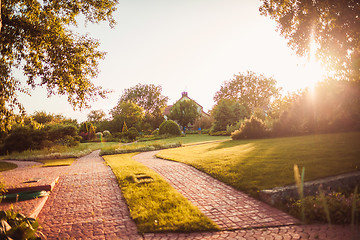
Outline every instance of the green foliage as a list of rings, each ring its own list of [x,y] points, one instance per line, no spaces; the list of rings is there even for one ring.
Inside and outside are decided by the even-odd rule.
[[[219,103],[220,99],[226,99],[235,100],[243,106],[252,111],[256,108],[266,109],[269,104],[272,97],[276,97],[279,93],[280,89],[276,87],[276,79],[266,77],[262,74],[258,75],[251,71],[247,71],[246,74],[239,73],[238,75],[234,75],[233,79],[229,81],[225,81],[218,92],[217,91],[214,97],[215,102]]]
[[[276,104],[270,111],[270,116],[274,117],[273,122],[273,129],[272,131],[274,136],[284,136],[305,134],[350,131],[356,131],[360,129],[360,84],[356,82],[340,81],[329,80],[327,81],[318,83],[315,87],[313,91],[305,90],[303,92],[284,97],[283,100],[277,100]]]
[[[323,197],[320,194],[315,196],[308,196],[300,200],[295,201],[288,204],[289,212],[296,217],[300,218],[302,210],[303,209],[306,223],[319,222],[328,222],[328,217],[326,213],[328,211],[331,223],[340,224],[348,224],[352,223],[352,215],[356,216],[355,222],[360,222],[360,194],[351,194],[347,196],[345,194],[337,192],[333,192],[328,194]],[[353,207],[353,202],[355,202],[355,210]],[[325,199],[326,204],[323,203]]]
[[[46,167],[61,166],[69,166],[77,159],[75,158],[64,158],[60,159],[43,159],[37,160],[35,161],[40,162],[44,164],[40,166],[42,167]]]
[[[159,129],[155,129],[154,132],[153,130],[151,134],[155,136],[158,135],[159,135]]]
[[[129,128],[127,132],[127,136],[129,139],[130,140],[134,141],[139,135],[139,134],[138,130],[134,127],[130,127],[132,128]]]
[[[360,72],[359,51],[358,44],[360,40],[359,19],[359,2],[351,0],[344,0],[340,2],[338,0],[318,1],[296,0],[298,1],[262,0],[263,4],[260,8],[261,14],[269,17],[277,22],[279,31],[288,41],[289,46],[296,51],[299,56],[310,56],[312,51],[316,51],[316,56],[320,58],[324,65],[335,71],[342,76],[359,81]],[[311,50],[312,44],[316,45],[316,49]]]
[[[0,211],[0,219],[1,223],[0,228],[0,239],[8,239],[31,240],[39,240],[42,239],[38,236],[37,231],[39,227],[39,223],[36,219],[25,217],[23,214],[17,213],[12,210],[6,211]]]
[[[0,172],[9,170],[17,168],[17,165],[12,163],[0,161]],[[1,190],[2,189],[1,184],[2,184],[0,180],[0,194],[0,196],[2,191]]]
[[[87,121],[93,123],[98,123],[102,121],[102,119],[103,121],[106,115],[104,111],[102,110],[94,110],[90,111],[90,112],[87,117]]]
[[[103,132],[103,136],[106,138],[110,138],[112,136],[109,130],[104,130]]]
[[[213,119],[210,116],[202,115],[200,117],[195,120],[194,125],[193,123],[194,130],[198,130],[200,127],[203,130],[207,129],[208,130],[210,129],[213,123]]]
[[[266,126],[262,120],[253,116],[249,119],[247,119],[241,124],[240,129],[232,133],[231,136],[233,140],[246,139],[251,139],[262,138],[266,136],[267,136]]]
[[[201,110],[198,109],[198,105],[192,100],[191,99],[189,100],[185,100],[176,102],[172,107],[170,110],[170,114],[167,116],[171,119],[176,121],[183,127],[187,127],[189,123],[190,124],[193,124],[195,120],[201,116]]]
[[[211,131],[210,129],[209,135],[214,136],[230,136],[231,134],[229,132],[225,131]]]
[[[33,129],[28,126],[18,127],[14,128],[6,138],[2,147],[1,152],[2,154],[9,153],[16,151],[20,152],[29,149],[40,149],[46,147],[50,147],[56,144],[67,146],[75,146],[79,143],[80,139],[78,135],[78,128],[73,125],[63,124],[50,124],[40,129]]]
[[[96,135],[96,127],[90,122],[83,122],[80,126],[79,133],[80,131],[79,135],[83,138],[82,139],[86,141],[93,140],[95,139]]]
[[[186,232],[195,231],[216,230],[219,228],[195,207],[185,198],[175,190],[157,173],[131,158],[135,154],[123,154],[119,155],[105,156],[104,159],[109,164],[117,178],[120,187],[128,205],[132,219],[136,222],[138,231],[142,233],[147,232],[158,232],[177,231]]]
[[[181,135],[181,131],[179,125],[175,122],[171,120],[166,120],[160,125],[159,130],[159,134],[161,135],[168,134],[172,135],[177,136]]]
[[[127,133],[128,131],[128,130],[125,120],[123,124],[122,131],[120,132],[124,133]]]
[[[39,111],[35,112],[32,116],[32,118],[37,122],[41,124],[44,124],[52,122],[54,120],[54,116],[51,114],[47,114],[46,112],[42,111]]]
[[[163,120],[163,112],[166,107],[166,104],[169,99],[161,94],[162,89],[161,86],[156,86],[152,84],[138,84],[135,86],[124,90],[124,92],[120,98],[119,102],[132,102],[143,108],[144,112],[145,121],[150,124],[153,129],[157,128]]]
[[[101,151],[100,155],[106,155],[121,154],[125,153],[142,152],[152,151],[164,149],[180,147],[182,143],[178,142],[174,142],[156,141],[151,141],[147,142],[137,142],[129,144],[119,146],[115,145],[114,146],[104,147]]]
[[[211,114],[214,120],[214,122],[211,129],[212,134],[214,135],[214,132],[225,131],[226,131],[227,127],[236,124],[239,120],[243,119],[248,116],[248,111],[245,106],[238,104],[240,103],[233,99],[221,99],[214,107],[211,112]]]
[[[97,87],[90,81],[98,75],[98,61],[104,58],[105,53],[98,50],[99,42],[86,35],[80,36],[74,33],[71,28],[77,24],[78,19],[83,19],[88,22],[97,23],[108,20],[111,26],[115,25],[112,15],[116,8],[117,0],[105,0],[98,2],[82,0],[73,2],[61,1],[36,1],[26,2],[18,0],[2,2],[1,14],[2,24],[0,39],[1,52],[0,67],[0,93],[1,97],[0,106],[0,128],[4,130],[9,128],[11,121],[15,119],[15,109],[24,114],[24,108],[18,100],[17,93],[22,92],[26,93],[28,88],[40,86],[46,87],[49,95],[59,94],[68,96],[68,102],[74,107],[82,108],[88,105],[89,101],[99,96],[104,97],[107,92],[100,87]],[[25,86],[15,79],[14,73],[17,68],[26,77]]]
[[[140,130],[140,127],[144,119],[144,109],[136,104],[132,102],[119,102],[117,106],[114,107],[111,111],[112,119],[111,123],[112,127],[111,131],[114,132],[122,132],[123,127],[125,121],[127,129],[128,128],[133,127],[135,127]]]
[[[48,148],[44,148],[39,150],[26,150],[22,152],[14,152],[10,154],[0,157],[3,159],[9,159],[29,161],[48,160],[58,159],[77,158],[87,155],[96,150],[100,149],[104,147],[113,146],[113,145],[117,146],[120,144],[117,142],[90,142],[88,143],[81,143],[76,146],[68,146],[58,145],[52,146]]]

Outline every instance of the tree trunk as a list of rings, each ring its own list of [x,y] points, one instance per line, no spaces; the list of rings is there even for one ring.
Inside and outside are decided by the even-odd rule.
[[[1,0],[0,1],[0,33],[1,35],[2,24],[1,11]]]

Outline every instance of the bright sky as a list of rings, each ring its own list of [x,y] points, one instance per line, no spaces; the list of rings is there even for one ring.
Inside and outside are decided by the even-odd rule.
[[[259,14],[260,1],[250,0],[133,0],[121,0],[114,17],[118,23],[113,30],[107,24],[95,25],[88,24],[86,28],[82,25],[76,30],[82,33],[89,33],[92,37],[100,40],[101,44],[100,50],[107,52],[106,59],[100,62],[100,73],[94,83],[106,89],[112,89],[113,93],[109,94],[108,98],[91,103],[92,108],[81,111],[73,111],[71,106],[67,102],[66,97],[55,96],[47,98],[46,89],[39,89],[33,92],[31,97],[22,96],[21,100],[30,115],[35,111],[43,111],[59,114],[85,121],[90,110],[102,109],[107,113],[115,106],[124,89],[134,86],[139,83],[161,85],[163,90],[162,94],[169,97],[168,104],[172,104],[180,98],[182,91],[187,91],[190,97],[203,106],[205,111],[210,110],[214,104],[213,97],[220,88],[224,81],[230,80],[236,74],[240,72],[244,73],[248,70],[274,77],[278,82],[278,86],[283,88],[284,92],[297,90],[311,85],[320,78],[319,67],[316,63],[309,64],[306,59],[301,59],[294,54],[276,30],[276,24],[270,19]]]

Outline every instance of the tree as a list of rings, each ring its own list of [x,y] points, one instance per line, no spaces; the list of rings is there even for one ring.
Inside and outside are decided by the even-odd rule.
[[[222,99],[232,99],[238,101],[241,105],[245,106],[252,111],[256,108],[267,108],[270,102],[271,98],[277,96],[279,93],[280,89],[276,87],[276,79],[266,77],[262,74],[258,75],[251,71],[247,71],[246,74],[239,73],[238,75],[234,75],[233,79],[229,81],[225,81],[218,92],[215,93],[214,100],[218,103]]]
[[[104,111],[102,110],[93,110],[88,114],[87,119],[89,122],[98,123],[102,121],[102,119],[103,121],[106,115]]]
[[[186,100],[182,101],[178,101],[170,110],[170,114],[167,116],[171,119],[176,121],[183,127],[187,127],[189,123],[193,125],[194,122],[201,114],[198,109],[197,104],[192,100]]]
[[[98,61],[104,58],[105,53],[97,50],[99,42],[86,35],[80,36],[69,29],[74,25],[78,25],[78,15],[83,15],[87,22],[97,23],[107,20],[112,28],[115,23],[112,15],[119,0],[89,1],[85,0],[73,1],[38,0],[32,1],[6,0],[0,2],[1,6],[0,51],[0,116],[2,129],[8,129],[15,116],[15,109],[24,114],[25,110],[17,98],[17,92],[28,92],[27,87],[34,88],[39,86],[46,87],[49,95],[59,94],[68,96],[68,102],[75,108],[83,108],[88,106],[88,102],[99,96],[104,98],[108,91],[94,85],[90,80],[98,74]],[[20,70],[26,78],[25,87],[14,75],[14,69]]]
[[[51,114],[49,114],[43,111],[36,111],[33,115],[32,113],[32,118],[37,122],[41,124],[44,124],[52,122],[54,120],[54,116]]]
[[[295,50],[298,55],[303,56],[310,56],[312,46],[317,46],[316,54],[322,61],[326,65],[346,77],[360,81],[360,49],[359,45],[360,39],[360,2],[355,0],[330,0],[324,1],[316,0],[312,1],[306,0],[291,0],[287,1],[275,0],[262,0],[263,4],[260,8],[260,13],[273,19],[277,22],[280,34],[286,38],[290,47]]]
[[[233,99],[221,99],[214,107],[211,112],[211,114],[214,120],[212,131],[214,132],[221,131],[225,131],[227,126],[233,125],[234,124],[240,120],[243,119],[249,115],[247,109],[243,106],[239,104],[240,103]]]
[[[152,84],[138,84],[135,86],[124,90],[124,92],[120,98],[119,102],[125,102],[130,101],[135,103],[139,106],[143,108],[145,112],[145,121],[149,122],[152,126],[154,128],[158,127],[163,121],[163,112],[167,104],[168,98],[161,94],[162,89],[161,86],[156,86]]]
[[[113,119],[112,121],[113,125],[115,125],[118,127],[113,127],[113,131],[117,132],[121,132],[122,131],[122,127],[125,121],[128,128],[135,127],[137,127],[137,129],[140,129],[140,126],[144,118],[144,109],[136,104],[132,102],[119,102],[118,105],[113,108],[110,113],[111,113]]]

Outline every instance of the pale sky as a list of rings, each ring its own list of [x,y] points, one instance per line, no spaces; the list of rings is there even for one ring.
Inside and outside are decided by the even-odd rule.
[[[121,0],[114,15],[117,25],[112,30],[107,24],[80,26],[76,29],[82,33],[87,33],[101,42],[100,50],[107,52],[105,60],[101,61],[99,66],[100,72],[98,78],[93,80],[95,84],[114,91],[107,98],[91,103],[92,108],[81,111],[73,111],[71,106],[67,102],[66,97],[55,96],[47,98],[46,89],[39,89],[33,92],[31,97],[21,95],[21,100],[29,114],[38,111],[60,114],[83,121],[85,121],[90,110],[102,109],[107,113],[117,104],[118,100],[124,89],[134,86],[139,83],[161,85],[163,90],[162,94],[169,97],[168,104],[172,104],[181,97],[181,92],[187,91],[189,96],[203,106],[205,111],[210,110],[214,104],[213,97],[220,88],[224,81],[230,80],[234,74],[244,73],[248,70],[274,78],[278,81],[278,86],[283,88],[284,93],[297,90],[312,85],[314,81],[320,78],[319,68],[315,63],[310,64],[304,59],[298,58],[287,45],[285,39],[276,32],[276,24],[270,19],[259,14],[260,1],[252,0]]]

